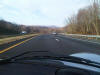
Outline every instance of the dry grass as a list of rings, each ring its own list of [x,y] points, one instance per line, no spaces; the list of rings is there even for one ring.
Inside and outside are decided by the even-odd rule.
[[[26,34],[28,35],[23,35],[11,37],[4,38],[0,39],[0,45],[3,44],[11,42],[22,39],[26,38],[37,35],[39,34]]]

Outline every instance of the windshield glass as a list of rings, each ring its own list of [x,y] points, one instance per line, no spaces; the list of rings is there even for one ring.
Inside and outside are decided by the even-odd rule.
[[[83,58],[89,60],[95,61],[96,62],[100,62],[100,16],[100,0],[0,0],[0,60],[3,59],[9,58],[22,54],[23,56],[27,56],[23,54],[24,52],[33,51],[40,51],[30,55],[29,53],[28,56],[34,55],[39,56],[39,55],[43,56],[67,56],[71,56],[79,58]],[[42,55],[41,54],[42,51]]]

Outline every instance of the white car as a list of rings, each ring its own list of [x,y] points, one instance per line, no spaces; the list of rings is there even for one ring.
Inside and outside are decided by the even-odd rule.
[[[52,34],[54,35],[58,34],[54,32]]]

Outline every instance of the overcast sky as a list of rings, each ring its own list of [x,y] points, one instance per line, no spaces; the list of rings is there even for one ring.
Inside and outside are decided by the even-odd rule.
[[[65,18],[67,18],[74,14],[78,12],[79,9],[84,7],[88,5],[89,5],[89,0],[0,0],[0,18],[8,21],[20,24],[31,25],[40,25],[51,26],[55,25],[61,27],[65,25]]]

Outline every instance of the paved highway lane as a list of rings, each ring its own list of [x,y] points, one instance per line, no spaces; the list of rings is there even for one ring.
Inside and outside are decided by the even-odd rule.
[[[95,53],[100,54],[100,45],[98,44],[88,42],[75,39],[62,35],[56,35],[48,34],[44,34],[46,35],[41,35],[34,37],[23,43],[19,44],[19,45],[4,52],[0,54],[0,58],[11,57],[12,57],[21,53],[28,51],[49,51],[45,54],[50,55],[55,54],[68,55],[73,53],[82,52],[91,52]]]

